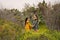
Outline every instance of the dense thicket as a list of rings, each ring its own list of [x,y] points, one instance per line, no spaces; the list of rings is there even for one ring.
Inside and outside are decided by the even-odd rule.
[[[42,13],[43,19],[44,19],[46,24],[48,28],[52,30],[56,30],[59,31],[60,29],[60,3],[56,4],[55,4],[52,6],[47,5],[44,0],[43,3],[39,3],[39,5],[38,5]]]
[[[30,18],[34,15],[32,14],[37,14],[40,22],[38,23],[40,24],[44,23],[44,20],[46,24],[49,29],[56,30],[60,30],[60,3],[52,5],[50,4],[46,5],[48,4],[44,2],[46,1],[44,1],[41,3],[42,2],[38,3],[37,7],[33,6],[31,6],[28,4],[25,5],[25,7],[21,13],[19,10],[15,9],[7,10],[9,9],[0,9],[0,18],[5,19],[9,21],[11,21],[17,24],[19,24],[19,25],[24,27],[25,18],[28,17]],[[31,18],[31,20],[32,20],[32,19]]]
[[[57,32],[57,31],[60,31],[60,4],[58,3],[58,4],[55,4],[51,6],[51,4],[47,5],[47,3],[45,3],[45,1],[42,2],[42,3],[40,2],[38,4],[36,8],[35,6],[31,6],[28,4],[25,5],[25,7],[22,12],[16,9],[0,9],[0,40],[60,40],[60,32]],[[38,15],[38,19],[39,19],[39,29],[38,29],[38,32],[35,32],[34,30],[32,30],[30,32],[27,32],[24,29],[25,24],[24,23],[25,23],[25,19],[27,17],[31,18],[33,16],[33,14],[37,14]],[[54,31],[51,31],[51,30],[54,30]],[[32,20],[32,19],[29,19]],[[47,28],[46,28],[47,25]],[[49,30],[49,29],[51,29]],[[58,30],[56,31],[56,30]],[[46,24],[46,25],[45,24]]]

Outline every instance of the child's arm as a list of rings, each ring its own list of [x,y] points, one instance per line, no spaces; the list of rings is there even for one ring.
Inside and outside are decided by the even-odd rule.
[[[29,22],[29,26],[32,27],[32,26]]]

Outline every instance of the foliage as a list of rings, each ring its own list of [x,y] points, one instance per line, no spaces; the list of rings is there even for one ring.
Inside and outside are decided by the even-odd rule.
[[[11,22],[5,20],[5,21],[0,19],[0,40],[17,40],[18,36],[22,35],[21,34],[21,29],[23,29],[19,26],[17,25],[19,24],[15,24]]]
[[[37,31],[32,30],[29,32],[25,32],[22,37],[22,38],[19,39],[21,40],[60,40],[60,36],[59,38],[60,34],[60,32],[48,30],[45,26],[46,25],[41,25],[39,31],[35,32]]]
[[[34,6],[30,6],[28,5],[27,4],[25,5],[26,8],[21,12],[19,10],[16,9],[11,9],[12,10],[4,9],[2,10],[0,9],[0,40],[60,40],[60,31],[57,31],[56,29],[59,29],[60,27],[59,24],[60,24],[60,15],[59,14],[60,14],[60,9],[59,8],[60,8],[60,4],[53,5],[53,7],[52,8],[50,8],[47,6],[47,3],[45,3],[45,1],[43,1],[43,3],[40,2],[38,5],[37,5],[38,7],[35,8]],[[38,15],[38,19],[41,21],[39,22],[39,28],[38,31],[34,31],[33,29],[30,31],[29,32],[25,31],[25,29],[24,29],[24,22],[25,22],[25,19],[26,17],[32,17],[33,16],[33,14],[37,14]],[[47,28],[46,24],[48,25],[49,28],[53,29],[53,30],[50,30]],[[56,25],[54,25],[55,23]],[[51,18],[53,18],[51,19]],[[44,20],[44,19],[46,19]],[[46,21],[44,22],[44,21]],[[46,24],[45,23],[46,22]],[[57,13],[57,14],[56,14]],[[54,19],[54,20],[53,19]],[[58,28],[57,27],[58,27]],[[55,29],[55,30],[54,29]],[[53,30],[54,30],[54,31]]]
[[[5,21],[0,19],[0,40],[60,40],[60,32],[54,31],[52,31],[48,29],[47,28],[45,24],[40,25],[38,31],[36,31],[32,30],[28,32],[24,30],[24,29],[19,26],[17,25],[19,24],[15,24],[11,22],[5,20]]]

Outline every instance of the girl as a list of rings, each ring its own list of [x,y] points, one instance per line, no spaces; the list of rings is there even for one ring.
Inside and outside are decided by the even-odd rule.
[[[30,19],[28,18],[26,18],[25,21],[25,29],[26,31],[30,31],[31,29]]]
[[[38,17],[35,13],[33,16],[33,28],[36,32],[38,28]]]

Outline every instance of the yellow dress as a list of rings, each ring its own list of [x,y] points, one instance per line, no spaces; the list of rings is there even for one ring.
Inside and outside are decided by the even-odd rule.
[[[32,30],[31,29],[31,25],[28,21],[25,26],[25,30],[28,31]]]

